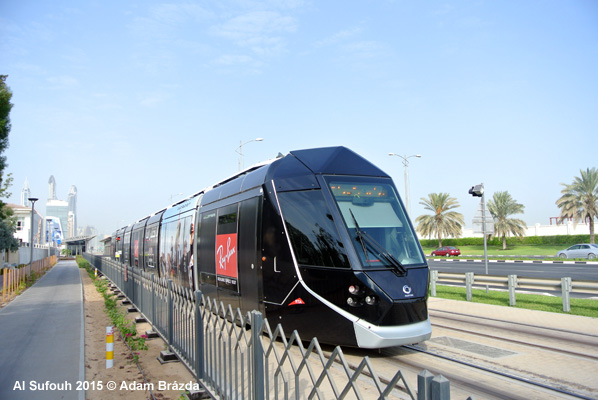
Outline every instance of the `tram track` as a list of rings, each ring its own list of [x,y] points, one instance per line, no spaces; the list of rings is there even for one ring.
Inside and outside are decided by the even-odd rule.
[[[598,340],[598,334],[592,334],[576,331],[543,326],[532,324],[494,318],[486,316],[480,316],[461,313],[452,311],[440,310],[431,310],[429,312],[431,317],[436,317],[447,318],[462,321],[468,320],[482,321],[487,324],[489,322],[494,322],[502,325],[507,324],[511,326],[516,326],[525,327],[536,330],[534,333],[553,338],[557,338],[553,333],[559,333],[565,335],[569,338],[573,335],[574,336],[587,339],[575,339],[582,344],[595,344],[595,341]],[[460,316],[461,319],[447,317],[446,315]]]
[[[503,324],[509,324],[512,326],[520,325],[527,329],[516,330],[520,335],[530,335],[529,329],[533,330],[534,338],[537,341],[515,339],[513,335],[514,331],[510,331],[510,337],[493,333],[481,332],[479,321],[475,326],[473,322],[466,321],[462,318],[454,318],[444,315],[435,315],[435,313],[431,313],[434,317],[434,321],[431,326],[466,334],[507,342],[511,344],[519,344],[525,346],[582,358],[594,361],[598,361],[598,355],[590,354],[579,351],[574,351],[562,346],[550,345],[539,343],[538,338],[542,338],[555,341],[565,340],[569,346],[572,343],[585,346],[595,346],[598,341],[598,335],[590,335],[578,332],[563,330],[558,330],[559,335],[552,334],[553,330],[548,330],[544,327],[528,324],[524,324],[507,321],[493,319],[491,320]],[[438,323],[438,319],[453,321],[467,324],[467,328],[452,326],[448,324]],[[479,317],[469,316],[465,317],[471,319],[476,318],[480,320],[486,321],[487,319]],[[568,335],[563,339],[562,334]],[[483,327],[487,327],[491,325],[483,325]]]
[[[466,398],[470,396],[487,399],[595,399],[595,385],[585,372],[594,370],[598,363],[598,353],[595,349],[598,342],[598,336],[589,331],[550,327],[524,320],[512,321],[484,315],[474,315],[442,310],[429,310],[434,334],[429,341],[414,345],[380,349],[378,355],[356,350],[355,355],[368,355],[377,370],[388,371],[390,377],[398,370],[405,374],[412,389],[418,375],[424,368],[436,375],[442,375],[450,381],[452,396]],[[486,348],[499,354],[485,353]],[[389,383],[384,378],[380,376],[382,382]]]
[[[406,345],[392,348],[380,349],[377,356],[368,351],[355,349],[359,358],[368,353],[376,367],[385,367],[380,369],[395,371],[400,370],[404,375],[411,376],[410,382],[416,383],[415,376],[425,369],[436,375],[441,375],[450,381],[452,392],[455,388],[462,394],[474,398],[512,400],[549,399],[553,398],[568,399],[597,400],[597,397],[591,397],[583,393],[576,392],[563,386],[551,385],[540,381],[547,381],[547,377],[538,377],[538,380],[493,368],[477,364],[441,354],[432,350],[421,348],[417,345]],[[397,383],[393,388],[407,396],[408,392],[401,383]],[[385,384],[390,384],[390,378],[379,374],[378,379]],[[353,371],[357,370],[358,365],[349,361],[347,367]],[[330,357],[331,353],[324,351],[325,356]],[[351,351],[347,349],[346,355],[350,356]],[[441,362],[430,361],[431,357]],[[366,376],[370,376],[367,371],[362,371]],[[417,390],[416,386],[411,386],[411,390]],[[412,357],[415,353],[419,357]],[[341,363],[337,359],[334,363]]]
[[[501,371],[444,355],[438,353],[430,350],[411,345],[401,347],[410,351],[420,353],[452,363],[457,364],[470,370],[480,371],[499,377],[501,382],[512,381],[539,389],[544,392],[553,393],[563,396],[568,396],[576,399],[595,400],[595,398],[569,390],[539,382],[532,379]],[[510,385],[503,383],[502,385],[481,387],[475,384],[475,391],[491,397],[506,399],[529,399],[529,394],[518,395],[505,388]],[[453,385],[458,384],[472,387],[472,383],[478,383],[477,379],[467,378],[471,375],[465,374],[447,373],[446,370],[442,373]],[[397,361],[397,364],[410,364],[414,367],[421,367],[421,362],[412,363],[401,358],[399,361],[394,355],[391,359]],[[387,351],[382,351],[383,355]],[[432,362],[427,365],[433,365]],[[392,356],[392,353],[387,354]]]
[[[598,357],[596,356],[586,354],[579,352],[570,351],[565,349],[559,349],[549,346],[524,341],[516,340],[510,338],[502,337],[497,335],[493,335],[481,333],[478,332],[474,335],[478,336],[493,339],[507,341],[513,344],[517,344],[560,353],[562,354],[584,358],[595,361],[598,361]],[[463,333],[471,334],[471,331],[466,330],[440,324],[432,323],[432,327],[437,327]]]

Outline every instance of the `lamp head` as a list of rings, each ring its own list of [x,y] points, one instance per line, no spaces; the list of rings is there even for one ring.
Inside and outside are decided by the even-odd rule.
[[[468,193],[475,197],[482,197],[482,196],[484,192],[484,188],[483,184],[479,184],[479,185],[472,186]]]

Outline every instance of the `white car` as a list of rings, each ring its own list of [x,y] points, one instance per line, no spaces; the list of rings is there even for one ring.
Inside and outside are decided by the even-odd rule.
[[[594,259],[598,258],[598,244],[576,244],[564,250],[562,250],[557,253],[557,257],[562,259],[573,258],[581,258]]]

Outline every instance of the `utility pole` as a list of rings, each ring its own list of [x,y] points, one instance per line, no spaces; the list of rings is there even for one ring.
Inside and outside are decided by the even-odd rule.
[[[35,198],[31,197],[27,199],[32,203],[31,217],[30,232],[30,267],[32,266],[33,258],[33,242],[34,214],[34,206],[36,201],[38,201],[38,198]]]
[[[468,193],[475,197],[481,197],[480,203],[481,211],[481,220],[484,248],[484,252],[485,274],[488,275],[488,265],[487,242],[487,237],[489,229],[494,233],[494,225],[492,221],[491,224],[487,224],[486,213],[486,209],[484,185],[482,182],[481,184],[477,185],[471,187]],[[478,213],[474,219],[474,225],[479,222],[477,217]],[[488,284],[485,289],[488,293]],[[474,231],[475,233],[475,226]]]
[[[419,154],[408,156],[404,156],[394,153],[390,153],[387,155],[392,156],[396,156],[401,158],[403,162],[404,168],[405,193],[405,203],[407,211],[407,214],[410,214],[409,189],[408,180],[408,164],[409,166],[408,160],[409,158],[414,157],[421,158],[421,155]]]

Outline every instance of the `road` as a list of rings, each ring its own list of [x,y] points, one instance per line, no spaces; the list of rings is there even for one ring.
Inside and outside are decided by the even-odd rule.
[[[83,321],[83,308],[81,279],[77,265],[74,261],[61,261],[48,272],[33,286],[0,311],[0,399],[84,399],[84,391],[76,391],[77,381],[84,380]]]
[[[579,264],[549,263],[545,263],[503,262],[488,262],[488,274],[492,275],[505,276],[513,274],[522,277],[560,279],[564,277],[570,277],[574,280],[593,280],[598,281],[598,263]],[[449,259],[440,261],[428,260],[430,269],[445,272],[463,273],[468,272],[473,272],[476,274],[485,274],[485,266],[483,262],[450,258]]]

